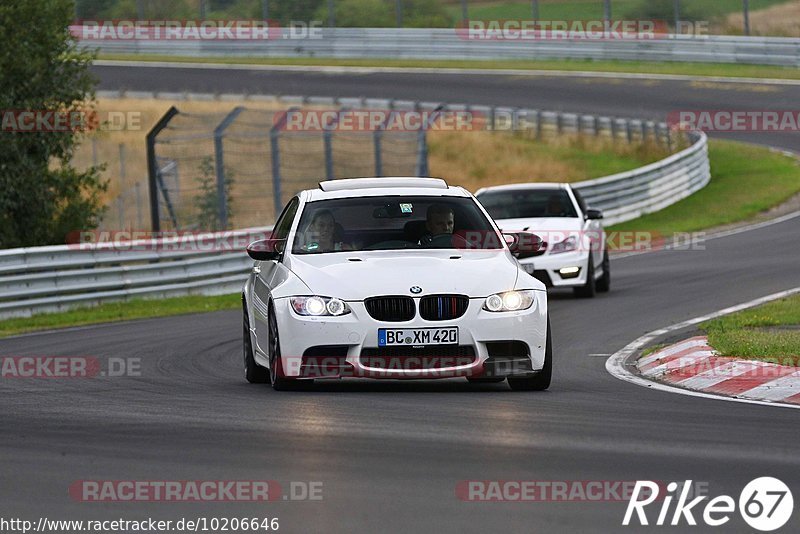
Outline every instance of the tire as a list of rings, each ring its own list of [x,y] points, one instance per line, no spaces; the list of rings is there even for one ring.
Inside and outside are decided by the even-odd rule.
[[[245,306],[243,310],[243,348],[244,370],[245,379],[250,383],[270,383],[270,378],[269,371],[256,363],[254,357],[251,337],[250,336],[248,314]]]
[[[548,316],[547,325],[546,344],[544,365],[541,371],[531,377],[523,378],[516,378],[508,377],[508,383],[512,390],[517,391],[540,391],[547,390],[551,384],[552,370],[552,339],[551,335],[549,318]]]
[[[602,265],[603,265],[603,274],[600,279],[597,280],[596,287],[596,291],[604,293],[610,290],[611,277],[610,272],[610,262],[609,257],[607,249],[604,253]]]
[[[594,298],[596,289],[594,275],[595,277],[595,272],[592,254],[590,253],[587,264],[587,279],[584,285],[573,289],[575,296],[582,298]]]
[[[270,381],[274,390],[280,391],[297,390],[304,386],[309,386],[313,384],[313,380],[300,380],[285,377],[284,371],[282,365],[280,349],[279,334],[273,306],[271,304],[269,308],[268,329],[269,375]]]

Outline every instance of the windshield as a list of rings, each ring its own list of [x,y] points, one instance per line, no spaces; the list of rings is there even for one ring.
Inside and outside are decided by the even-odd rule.
[[[307,203],[304,208],[292,246],[292,254],[312,254],[348,251],[441,248],[498,249],[503,247],[500,236],[472,198],[457,197],[410,196],[381,196],[324,200]]]
[[[571,199],[566,190],[562,189],[542,189],[529,189],[490,191],[480,194],[477,198],[495,220],[522,218],[561,217],[579,217]]]

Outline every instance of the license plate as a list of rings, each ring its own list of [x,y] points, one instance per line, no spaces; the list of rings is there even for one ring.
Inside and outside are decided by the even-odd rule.
[[[435,345],[458,345],[458,327],[446,327],[442,328],[397,329],[378,329],[378,345],[381,347],[392,346],[412,346]]]

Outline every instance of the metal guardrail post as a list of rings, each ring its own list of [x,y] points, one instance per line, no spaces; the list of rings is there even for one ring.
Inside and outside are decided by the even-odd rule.
[[[149,193],[151,218],[151,229],[154,233],[160,231],[160,219],[158,205],[158,188],[157,183],[158,177],[158,173],[155,150],[155,142],[158,135],[179,112],[176,107],[172,106],[153,127],[147,135],[146,140],[148,172]]]
[[[245,108],[241,106],[237,106],[226,116],[214,130],[215,164],[215,171],[217,183],[218,217],[220,224],[220,229],[224,230],[228,228],[227,191],[225,177],[223,137],[225,131]]]

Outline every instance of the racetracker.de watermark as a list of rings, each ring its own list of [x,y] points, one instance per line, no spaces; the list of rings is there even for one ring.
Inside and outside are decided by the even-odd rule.
[[[553,41],[576,40],[651,40],[666,37],[669,33],[668,24],[663,20],[554,20],[532,19],[470,19],[460,23],[455,30],[459,38],[466,40],[486,41],[509,40],[540,40]]]
[[[68,110],[28,109],[26,110],[0,110],[0,131],[10,133],[70,133],[96,131],[141,131],[143,127],[141,112],[130,110],[98,111],[94,110]]]
[[[254,41],[300,39],[322,39],[322,20],[302,21],[292,21],[283,28],[278,21],[264,19],[241,19],[231,20],[209,19],[180,20],[158,19],[146,20],[134,19],[82,19],[70,26],[70,32],[76,39],[86,41]]]
[[[603,480],[463,480],[456,483],[455,494],[459,500],[470,502],[628,502],[636,493],[637,481]],[[658,482],[647,490],[647,496],[656,500],[665,494],[668,483]],[[691,488],[692,495],[706,495],[708,491],[708,482],[695,482]]]
[[[667,113],[667,123],[671,129],[689,131],[722,132],[800,132],[800,110],[677,110]]]
[[[152,232],[148,230],[130,230],[108,231],[88,230],[71,232],[66,237],[67,247],[76,250],[106,250],[126,252],[242,252],[252,242],[269,239],[271,231],[227,231],[215,233],[188,231],[174,231]]]
[[[77,378],[120,377],[136,377],[141,376],[141,358],[135,357],[112,357],[105,359],[88,356],[40,356],[6,356],[0,357],[0,378],[72,379]]]
[[[373,109],[344,109],[310,110],[291,109],[273,115],[273,126],[280,130],[290,132],[318,132],[322,131],[339,132],[373,132],[377,131],[398,132],[417,132],[423,130],[464,131],[474,131],[486,129],[486,117],[483,113],[466,110],[432,110],[428,111]]]
[[[274,480],[77,480],[69,486],[68,493],[73,500],[80,502],[262,502],[282,500],[291,501],[323,501],[323,481],[290,481],[286,485]]]

